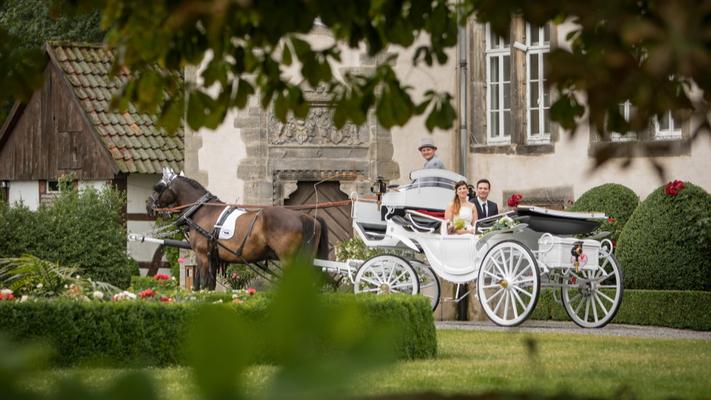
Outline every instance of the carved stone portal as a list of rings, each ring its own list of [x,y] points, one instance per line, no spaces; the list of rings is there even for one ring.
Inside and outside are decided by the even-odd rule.
[[[253,107],[237,118],[234,125],[240,128],[247,152],[247,157],[240,160],[237,176],[245,182],[244,202],[248,204],[281,204],[295,190],[298,181],[338,181],[348,195],[353,191],[362,192],[370,187],[369,182],[379,175],[387,180],[399,178],[399,167],[392,159],[392,142],[390,132],[377,125],[374,116],[370,115],[363,127],[349,123],[337,130],[332,120],[332,107],[324,90],[314,90],[303,93],[312,106],[304,121],[291,116],[283,123],[277,119],[272,109],[265,111]]]

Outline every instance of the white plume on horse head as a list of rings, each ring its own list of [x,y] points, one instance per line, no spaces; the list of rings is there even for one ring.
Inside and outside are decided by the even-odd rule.
[[[177,175],[176,174],[170,167],[164,167],[163,169],[163,173],[162,180],[167,184],[171,182]]]

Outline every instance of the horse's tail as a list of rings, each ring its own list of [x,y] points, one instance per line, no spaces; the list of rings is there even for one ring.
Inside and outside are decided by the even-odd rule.
[[[320,223],[321,231],[318,245],[317,250],[316,258],[326,260],[328,260],[329,254],[328,228],[325,220],[319,216],[315,216],[316,220]]]

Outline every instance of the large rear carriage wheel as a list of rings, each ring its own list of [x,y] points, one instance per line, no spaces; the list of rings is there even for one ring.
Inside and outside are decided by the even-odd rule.
[[[540,290],[540,282],[537,263],[529,248],[517,241],[508,240],[497,243],[487,252],[480,266],[477,285],[477,291],[480,303],[488,318],[498,325],[503,326],[516,326],[524,322],[535,308]]]
[[[424,296],[430,299],[432,311],[434,311],[437,307],[439,305],[441,293],[441,286],[438,277],[432,268],[425,264],[413,260],[412,264],[417,274],[419,282],[420,289],[419,293]]]
[[[595,269],[583,270],[571,276],[561,290],[563,305],[567,314],[578,325],[585,328],[600,328],[609,323],[615,316],[621,304],[623,292],[623,277],[621,269],[615,256],[602,249],[599,255],[599,264]]]
[[[408,261],[401,257],[392,255],[376,255],[363,263],[358,270],[354,283],[354,289],[355,293],[373,293],[378,294],[401,293],[415,295],[419,293],[420,288],[417,274],[412,266]]]

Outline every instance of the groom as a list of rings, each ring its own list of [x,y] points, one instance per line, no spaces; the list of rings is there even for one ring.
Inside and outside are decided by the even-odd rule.
[[[478,219],[486,218],[498,214],[498,207],[496,203],[488,200],[488,198],[490,191],[490,182],[486,179],[480,179],[476,185],[476,196],[469,200],[474,203],[476,207],[478,215]]]

